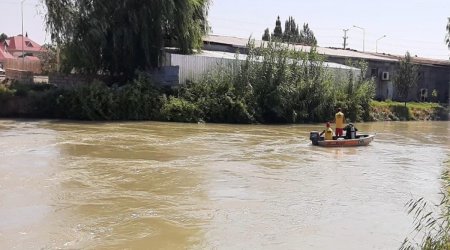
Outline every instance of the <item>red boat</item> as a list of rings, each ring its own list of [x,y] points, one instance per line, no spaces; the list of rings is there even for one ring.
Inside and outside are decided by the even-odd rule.
[[[375,135],[371,135],[365,134],[358,135],[353,139],[346,139],[342,137],[337,138],[333,136],[333,140],[324,140],[324,137],[321,137],[317,131],[313,131],[311,132],[310,133],[310,141],[311,139],[313,145],[325,147],[347,147],[362,146],[366,146],[370,144],[374,139]]]

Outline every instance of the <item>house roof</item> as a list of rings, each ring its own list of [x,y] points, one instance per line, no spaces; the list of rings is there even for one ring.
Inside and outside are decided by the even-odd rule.
[[[14,59],[14,56],[9,53],[5,51],[0,47],[0,60],[10,59]]]
[[[21,35],[17,35],[19,36],[10,37],[6,40],[7,48],[10,51],[21,51],[22,49],[22,44],[24,45],[22,50],[29,52],[37,52],[42,51],[42,47],[38,44],[29,38],[28,37],[24,37]],[[23,37],[23,42],[22,40]]]
[[[318,53],[327,56],[339,57],[344,58],[357,58],[367,60],[385,61],[392,62],[397,62],[401,60],[404,56],[397,55],[393,55],[381,53],[362,52],[355,50],[345,50],[341,48],[333,48],[317,47],[316,49]],[[214,44],[218,44],[225,45],[237,48],[245,48],[249,40],[249,39],[235,37],[212,35],[208,35],[203,38],[204,42]],[[442,60],[418,57],[412,57],[412,61],[418,64],[426,65],[439,66],[450,66],[450,61],[446,60]],[[296,45],[288,45],[297,50],[301,50],[309,52],[312,46]],[[260,46],[267,42],[259,40],[255,40],[255,45]]]

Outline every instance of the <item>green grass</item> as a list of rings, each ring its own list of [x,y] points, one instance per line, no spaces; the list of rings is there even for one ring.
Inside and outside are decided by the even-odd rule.
[[[372,120],[377,121],[398,121],[421,120],[444,120],[448,119],[447,114],[444,107],[438,103],[420,102],[408,102],[406,106],[404,102],[385,101],[387,102],[372,101],[370,104],[371,110],[371,116]]]
[[[443,107],[441,105],[437,103],[421,102],[407,102],[407,106],[408,108],[421,109],[432,109],[439,108]],[[386,101],[382,102],[378,101],[372,101],[371,104],[372,107],[385,107],[400,106],[404,106],[404,102]]]

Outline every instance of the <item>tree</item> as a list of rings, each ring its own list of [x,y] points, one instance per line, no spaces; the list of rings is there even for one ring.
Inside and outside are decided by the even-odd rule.
[[[98,0],[44,0],[48,10],[46,17],[47,28],[53,40],[60,46],[63,70],[68,71],[75,69],[80,72],[91,73],[103,72],[103,74],[132,76],[136,70],[144,70],[158,66],[161,59],[161,49],[167,46],[177,46],[182,53],[191,53],[202,46],[202,36],[207,32],[207,18],[208,0],[150,0],[146,1],[132,0],[122,1]]]
[[[413,64],[411,61],[411,57],[409,52],[406,52],[405,57],[401,60],[399,64],[399,68],[394,78],[394,82],[397,94],[405,103],[405,108],[410,89],[416,86],[418,79],[418,66]]]
[[[285,28],[283,33],[281,25],[280,17],[278,15],[275,25],[274,31],[271,36],[268,34],[269,30],[267,29],[265,30],[261,40],[267,41],[271,40],[271,39],[287,43],[293,43],[306,45],[311,46],[317,46],[317,41],[312,30],[311,30],[306,22],[303,26],[303,30],[299,33],[299,27],[296,23],[294,18],[291,15],[285,22]]]
[[[269,41],[271,40],[269,28],[266,28],[262,37],[262,40],[265,41]]]
[[[1,33],[0,36],[0,43],[3,43],[7,38],[8,40],[8,36],[4,33]]]
[[[450,50],[450,18],[448,18],[448,22],[446,28],[446,43],[448,46]]]
[[[277,18],[273,34],[272,33],[272,38],[274,38],[281,41],[283,37],[283,33],[281,25],[280,17],[278,15],[278,18]]]
[[[38,57],[39,58],[41,63],[42,71],[45,75],[51,72],[56,72],[57,70],[57,50],[55,45],[51,44],[45,44],[41,47],[46,50],[45,51],[45,52],[39,54]]]
[[[316,46],[317,45],[317,41],[312,30],[309,27],[308,23],[304,23],[303,28],[300,33],[300,40],[299,42],[304,45],[312,46]]]
[[[295,20],[291,15],[285,23],[285,29],[283,35],[283,42],[290,42],[295,43],[299,42],[299,31],[298,26],[295,22]]]

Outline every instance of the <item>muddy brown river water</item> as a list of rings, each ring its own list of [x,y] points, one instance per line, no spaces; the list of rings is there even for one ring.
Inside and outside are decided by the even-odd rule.
[[[295,125],[285,126],[190,124],[143,122],[117,123],[79,123],[60,121],[0,120],[0,249],[397,249],[407,235],[411,235],[413,217],[407,214],[406,203],[411,199],[423,197],[432,202],[438,202],[442,182],[440,178],[448,158],[450,146],[450,122],[387,122],[356,124],[360,131],[377,133],[375,141],[367,147],[349,148],[323,148],[311,146],[308,131],[322,129],[322,125]]]

